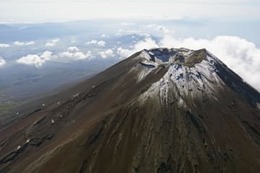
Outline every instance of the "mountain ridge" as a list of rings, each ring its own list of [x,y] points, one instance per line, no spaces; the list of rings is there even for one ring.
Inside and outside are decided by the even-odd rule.
[[[5,172],[89,172],[95,173],[104,172],[156,172],[160,173],[177,172],[256,172],[260,169],[259,150],[260,139],[259,120],[260,111],[257,105],[260,101],[260,94],[246,83],[214,56],[204,49],[195,51],[184,49],[153,49],[140,51],[97,75],[55,96],[39,110],[25,116],[6,129],[0,131],[1,148],[0,153],[0,171]]]

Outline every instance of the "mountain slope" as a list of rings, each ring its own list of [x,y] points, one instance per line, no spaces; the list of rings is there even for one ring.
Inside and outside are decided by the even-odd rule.
[[[116,173],[129,172],[139,173],[146,172],[166,173],[171,172],[257,172],[260,168],[260,130],[259,111],[260,94],[229,69],[219,60],[204,49],[195,51],[184,49],[152,49],[139,52],[90,79],[76,86],[57,95],[29,114],[23,116],[8,127],[0,131],[0,172],[91,172],[95,173],[106,172]]]

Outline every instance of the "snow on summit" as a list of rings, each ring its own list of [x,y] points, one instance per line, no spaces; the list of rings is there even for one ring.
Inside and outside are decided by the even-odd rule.
[[[157,48],[159,49],[155,49],[145,50],[141,51],[138,57],[141,61],[138,66],[137,78],[139,82],[150,77],[147,77],[160,69],[158,68],[163,68],[167,69],[163,76],[157,82],[153,83],[151,87],[142,96],[151,96],[154,92],[156,97],[159,96],[163,101],[169,102],[171,95],[175,95],[179,100],[183,97],[198,98],[205,98],[205,96],[218,100],[216,96],[223,86],[227,85],[232,88],[238,92],[242,91],[244,83],[241,79],[236,77],[239,80],[231,82],[226,80],[226,76],[235,76],[232,71],[227,68],[219,59],[204,49],[196,50],[190,50],[185,48],[175,49]],[[247,94],[246,98],[250,100],[252,96],[248,95]]]

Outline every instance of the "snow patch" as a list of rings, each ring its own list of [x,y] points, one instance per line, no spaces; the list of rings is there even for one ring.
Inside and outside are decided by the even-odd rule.
[[[217,58],[211,56],[207,54],[202,54],[206,56],[200,57],[199,61],[196,60],[192,66],[187,66],[184,62],[190,58],[194,58],[195,54],[200,52],[193,51],[186,49],[153,49],[151,50],[145,50],[141,52],[140,56],[144,59],[142,62],[143,68],[137,70],[138,78],[139,82],[141,80],[150,73],[154,70],[160,65],[164,65],[168,70],[159,81],[155,82],[146,92],[144,92],[140,98],[141,101],[143,101],[149,97],[159,97],[162,104],[167,105],[171,104],[177,101],[177,106],[187,108],[188,106],[185,102],[185,98],[192,97],[192,98],[209,96],[218,101],[218,99],[214,95],[218,88],[222,87],[223,82],[217,74],[217,70],[215,66],[216,63],[220,63]],[[178,60],[179,56],[183,57],[183,63]],[[161,60],[156,60],[159,58]]]

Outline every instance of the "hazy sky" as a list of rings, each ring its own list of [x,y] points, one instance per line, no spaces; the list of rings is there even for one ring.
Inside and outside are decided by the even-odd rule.
[[[219,0],[215,1],[211,0],[0,0],[0,23],[33,23],[82,20],[95,19],[110,19],[108,20],[101,20],[105,25],[110,24],[114,25],[111,19],[120,19],[123,23],[119,26],[112,29],[116,39],[118,34],[136,34],[140,33],[160,37],[159,41],[152,38],[141,39],[130,48],[125,45],[112,48],[100,41],[104,50],[99,51],[100,56],[105,59],[111,57],[126,57],[133,53],[142,49],[154,47],[184,47],[195,49],[206,48],[216,55],[244,79],[260,91],[260,38],[259,34],[260,26],[260,0]],[[30,53],[17,58],[17,63],[39,67],[50,61],[60,59],[76,60],[89,59],[98,55],[93,55],[92,49],[84,52],[73,45],[62,52],[54,54],[50,48],[55,46],[61,39],[53,38],[53,40],[46,43],[46,50],[38,53]],[[38,43],[37,40],[29,40],[23,43],[21,39],[14,42],[0,42],[0,47],[2,50],[25,46],[27,51],[28,46],[37,47]],[[9,64],[8,60],[0,51],[0,68],[2,69]],[[103,30],[103,34],[111,34],[107,28]],[[177,20],[167,20],[169,19],[179,19]],[[46,31],[51,28],[46,28]]]
[[[35,22],[58,21],[80,20],[102,18],[137,19],[199,19],[207,19],[209,18],[221,20],[252,20],[260,18],[260,0],[220,0],[216,1],[208,0],[7,0],[0,0],[0,22],[4,23],[15,22]]]

